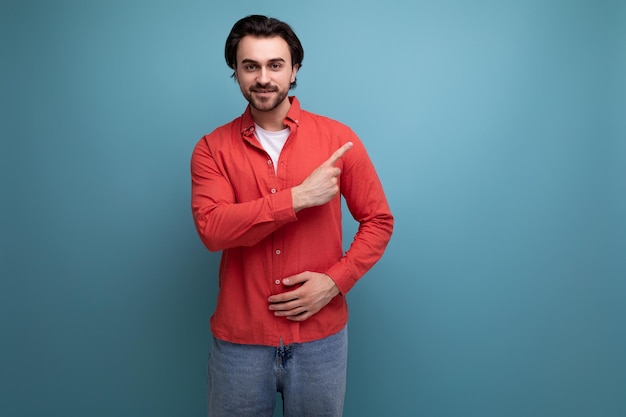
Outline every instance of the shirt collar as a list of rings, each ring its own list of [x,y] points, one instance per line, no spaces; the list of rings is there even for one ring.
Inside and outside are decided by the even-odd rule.
[[[289,98],[291,105],[289,110],[284,120],[284,124],[293,131],[299,126],[301,110],[299,100],[294,96],[290,96]],[[248,105],[241,119],[241,133],[245,136],[250,136],[254,134],[255,125],[252,117],[250,105]]]

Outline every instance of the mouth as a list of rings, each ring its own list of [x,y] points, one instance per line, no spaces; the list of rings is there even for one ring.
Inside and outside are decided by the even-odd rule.
[[[264,95],[273,93],[277,91],[276,89],[270,89],[256,88],[251,90],[253,91],[251,92],[258,94]]]

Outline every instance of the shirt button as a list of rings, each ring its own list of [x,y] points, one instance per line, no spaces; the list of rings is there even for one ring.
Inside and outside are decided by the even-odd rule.
[[[274,188],[272,188],[271,191],[271,193],[276,193],[277,190]]]
[[[270,165],[272,164],[272,160],[270,159],[271,160],[267,160],[267,164]]]
[[[280,284],[280,280],[278,279],[276,279],[275,282],[276,285],[279,285]]]
[[[281,250],[279,249],[278,249],[275,251],[276,255],[280,255],[281,254]]]

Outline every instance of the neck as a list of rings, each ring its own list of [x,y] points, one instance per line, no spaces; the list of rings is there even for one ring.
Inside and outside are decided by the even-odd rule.
[[[282,130],[286,127],[283,122],[291,106],[288,96],[285,100],[272,110],[268,111],[260,111],[252,107],[251,112],[254,122],[266,131],[278,131]]]

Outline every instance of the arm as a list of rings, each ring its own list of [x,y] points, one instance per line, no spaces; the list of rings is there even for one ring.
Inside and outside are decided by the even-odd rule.
[[[348,208],[354,219],[358,222],[359,226],[348,251],[339,261],[325,273],[332,278],[339,288],[340,292],[345,295],[364,274],[381,258],[392,235],[394,222],[382,185],[373,165],[362,143],[355,141],[354,150],[344,158],[344,167],[341,184],[341,191],[346,201]]]
[[[254,200],[243,202],[237,202],[232,184],[225,172],[224,167],[216,160],[204,138],[198,144],[194,150],[191,162],[192,192],[192,211],[196,227],[201,239],[209,250],[215,251],[238,246],[251,246],[257,243],[283,225],[297,219],[293,210],[291,190],[283,190]],[[249,186],[255,187],[256,183]]]
[[[339,293],[346,294],[361,276],[374,265],[382,255],[391,236],[393,225],[393,218],[390,211],[380,182],[369,158],[360,142],[356,142],[355,149],[343,158],[344,170],[341,179],[341,189],[352,215],[359,223],[359,228],[348,252],[333,266],[325,273],[321,273],[306,271],[284,279],[283,284],[290,286],[301,285],[294,290],[269,297],[269,307],[276,316],[282,316],[295,321],[303,321],[315,314],[330,302]],[[335,178],[339,173],[338,168],[329,169],[347,150],[343,146],[325,163],[312,174],[324,169]],[[294,190],[294,203],[300,199],[296,196],[299,190]],[[308,196],[319,194],[317,192],[311,192]],[[316,190],[322,190],[322,185]],[[309,177],[302,185],[309,181]]]

